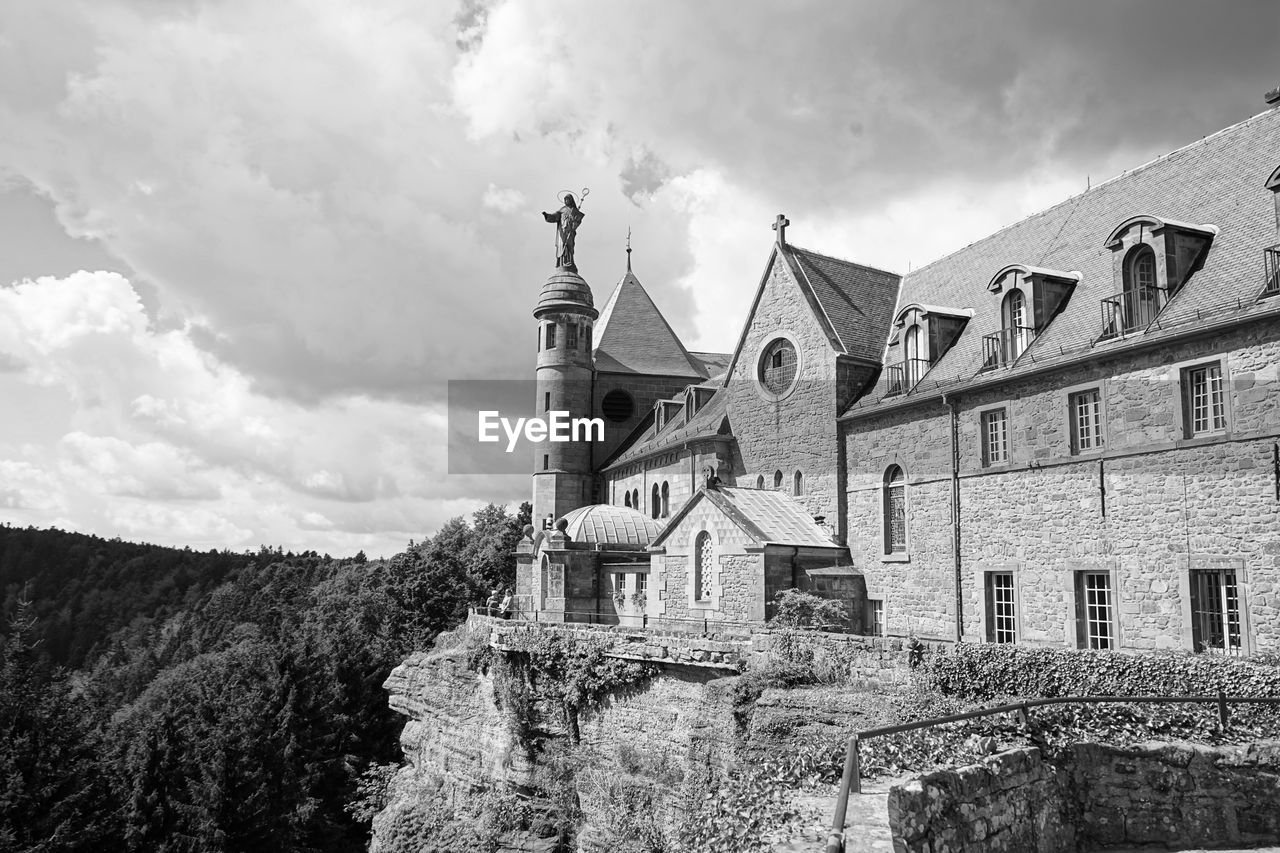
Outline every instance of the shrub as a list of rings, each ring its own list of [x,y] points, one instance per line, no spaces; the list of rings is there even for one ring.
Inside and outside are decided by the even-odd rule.
[[[1001,696],[1048,697],[1091,695],[1137,696],[1142,695],[1215,695],[1219,688],[1232,695],[1280,696],[1280,667],[1270,660],[1176,653],[1134,654],[1111,651],[1063,649],[997,644],[961,644],[930,657],[923,669],[927,683],[944,693],[981,701]]]
[[[775,615],[769,624],[773,627],[794,628],[808,628],[822,630],[842,629],[848,626],[849,616],[846,601],[828,599],[793,588],[778,592],[775,598]]]

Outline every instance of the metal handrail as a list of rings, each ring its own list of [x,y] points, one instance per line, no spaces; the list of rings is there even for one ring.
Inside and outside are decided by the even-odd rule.
[[[862,740],[1004,713],[1019,713],[1023,725],[1027,724],[1030,709],[1034,707],[1075,703],[1080,704],[1165,704],[1188,703],[1217,705],[1221,729],[1226,730],[1229,725],[1228,704],[1280,704],[1280,697],[1227,696],[1220,689],[1217,696],[1098,696],[1042,698],[951,715],[861,731],[851,735],[847,743],[846,756],[831,829],[825,853],[844,853],[843,834],[850,792],[861,794],[860,763],[858,749]]]
[[[1027,326],[1011,326],[994,333],[983,336],[983,363],[980,370],[987,370],[1011,364],[1029,347],[1036,337],[1036,328]]]
[[[719,627],[745,628],[753,631],[767,627],[764,623],[714,619],[707,617],[700,618],[684,617],[653,617],[648,614],[614,614],[596,611],[553,611],[557,616],[572,617],[582,617],[583,621],[568,619],[545,620],[539,618],[540,611],[536,610],[530,611],[515,611],[508,621],[544,625],[598,625],[604,627],[632,628],[640,630],[661,629],[668,623],[676,623],[702,627],[701,634],[713,633]],[[603,621],[608,619],[638,618],[642,621],[640,625],[629,625],[619,621]],[[694,630],[686,633],[700,633]]]
[[[1269,296],[1280,294],[1280,244],[1264,249],[1265,283],[1262,296]]]
[[[1168,299],[1169,292],[1167,288],[1151,285],[1123,290],[1120,294],[1104,298],[1100,301],[1103,323],[1103,330],[1100,340],[1125,334],[1146,327],[1152,323],[1163,308]]]

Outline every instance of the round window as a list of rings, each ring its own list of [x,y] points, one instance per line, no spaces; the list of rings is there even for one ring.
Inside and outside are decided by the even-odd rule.
[[[765,389],[774,394],[781,394],[791,387],[797,373],[797,354],[791,341],[784,338],[780,338],[771,342],[763,352],[759,369],[759,378]]]
[[[634,401],[628,393],[620,389],[614,389],[606,394],[601,403],[601,411],[605,418],[614,422],[623,422],[631,418],[634,412]]]

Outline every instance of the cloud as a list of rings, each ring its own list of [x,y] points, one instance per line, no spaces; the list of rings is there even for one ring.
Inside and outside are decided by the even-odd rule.
[[[391,553],[458,512],[476,508],[479,494],[512,501],[523,496],[528,481],[498,478],[465,482],[445,478],[443,421],[429,410],[365,396],[335,396],[313,406],[260,394],[243,374],[199,349],[184,330],[158,331],[129,282],[117,274],[80,272],[64,279],[46,278],[0,289],[0,354],[24,366],[16,381],[64,396],[67,408],[43,413],[44,440],[34,441],[15,423],[0,424],[0,506],[24,523],[51,524],[70,514],[81,529],[166,543],[252,549],[264,543],[345,553],[361,549]]]
[[[514,212],[525,206],[527,202],[525,195],[517,189],[509,188],[501,189],[490,183],[485,192],[482,202],[485,207],[500,213],[509,214]]]
[[[786,212],[796,244],[895,270],[920,265],[1101,179],[1256,112],[1272,77],[1268,0],[1213,6],[1155,1],[926,4],[710,2],[661,6],[593,0],[461,0],[457,3],[209,0],[10,3],[0,7],[0,183],[52,207],[78,262],[116,271],[67,274],[69,260],[41,269],[52,242],[19,239],[6,269],[54,273],[0,291],[0,390],[31,415],[0,427],[0,460],[27,466],[0,500],[20,517],[204,536],[364,546],[421,534],[453,509],[527,494],[528,482],[445,476],[442,416],[447,379],[529,377],[535,297],[554,260],[554,230],[540,218],[560,189],[589,187],[577,264],[602,305],[625,268],[624,240],[631,229],[634,269],[676,330],[693,349],[731,349],[773,240],[773,215]]]

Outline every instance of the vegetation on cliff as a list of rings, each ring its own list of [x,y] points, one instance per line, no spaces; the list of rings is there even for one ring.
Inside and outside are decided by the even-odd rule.
[[[0,528],[0,586],[9,619],[0,636],[0,849],[21,851],[120,850],[155,851],[340,851],[365,849],[368,825],[346,811],[364,768],[394,761],[402,719],[388,708],[382,682],[403,657],[465,619],[467,607],[514,578],[513,549],[528,518],[528,504],[515,517],[495,505],[475,513],[471,523],[455,518],[432,537],[387,560],[344,559],[263,548],[257,555],[209,554],[105,540],[71,533]]]

